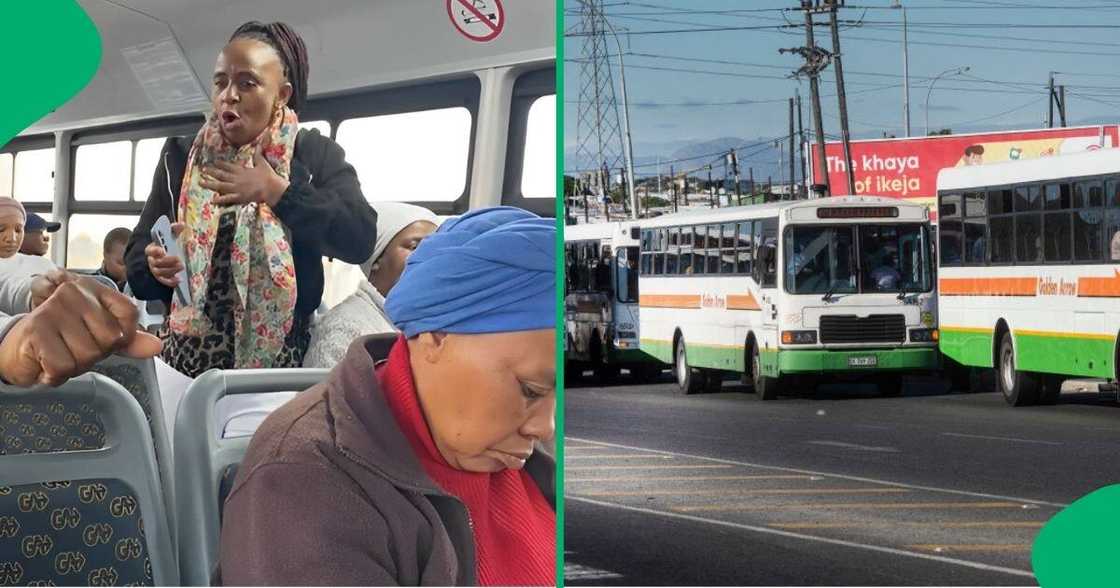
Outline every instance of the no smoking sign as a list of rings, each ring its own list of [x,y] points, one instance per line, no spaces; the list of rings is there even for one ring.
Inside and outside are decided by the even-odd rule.
[[[446,0],[446,6],[449,18],[457,31],[470,40],[478,42],[485,42],[495,39],[502,32],[505,22],[504,9],[500,0]]]

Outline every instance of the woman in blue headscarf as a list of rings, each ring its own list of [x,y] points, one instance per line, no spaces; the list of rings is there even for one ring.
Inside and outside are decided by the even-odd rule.
[[[358,339],[325,383],[302,394],[269,417],[254,436],[226,505],[221,539],[220,570],[224,584],[387,585],[555,585],[554,462],[537,447],[552,436],[555,407],[555,223],[514,207],[477,210],[445,223],[417,247],[384,307],[402,334]]]

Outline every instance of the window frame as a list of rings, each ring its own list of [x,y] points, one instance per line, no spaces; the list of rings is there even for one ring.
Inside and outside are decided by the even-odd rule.
[[[524,153],[527,140],[527,128],[529,112],[536,100],[546,95],[557,95],[557,110],[561,108],[556,86],[556,69],[554,64],[529,71],[520,75],[514,83],[509,111],[509,121],[506,146],[506,155],[504,175],[502,185],[502,204],[522,208],[543,216],[552,217],[556,215],[556,198],[526,198],[522,192],[521,187],[524,165]]]

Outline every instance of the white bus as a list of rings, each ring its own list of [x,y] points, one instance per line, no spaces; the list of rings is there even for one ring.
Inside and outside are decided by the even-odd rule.
[[[638,279],[639,227],[635,222],[607,222],[567,226],[564,231],[566,272],[565,295],[565,374],[570,377],[579,376],[585,368],[593,370],[601,383],[610,383],[624,367],[641,382],[661,373],[660,365],[639,349]]]
[[[674,364],[678,384],[685,393],[719,388],[724,371],[737,372],[753,382],[757,399],[775,399],[791,375],[811,381],[824,374],[853,374],[874,379],[883,395],[901,394],[901,378],[904,373],[938,369],[936,307],[929,222],[926,207],[884,198],[861,196],[766,204],[664,216],[642,223],[640,271],[641,349],[664,362]]]
[[[940,238],[939,302],[942,333],[940,348],[961,381],[969,368],[996,368],[997,387],[1012,406],[1055,402],[1067,377],[1117,378],[1117,335],[1120,330],[1120,198],[1120,150],[1108,149],[1085,153],[940,171],[938,182]]]

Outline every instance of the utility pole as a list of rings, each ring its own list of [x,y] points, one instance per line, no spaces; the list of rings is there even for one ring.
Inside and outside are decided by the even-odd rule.
[[[736,151],[734,149],[730,151],[730,156],[732,165],[733,175],[735,183],[736,199],[737,205],[742,205],[742,196],[741,192],[739,168]]]
[[[843,0],[835,0],[831,3],[829,13],[833,50],[833,57],[837,87],[844,159],[846,167],[848,195],[856,195],[854,169],[852,163],[850,139],[847,110],[840,45],[839,29],[837,21],[837,16],[839,5],[843,5]]]
[[[802,183],[806,188],[806,198],[807,194],[808,183],[805,180],[806,165],[805,154],[805,134],[802,122],[802,108],[801,97],[798,89],[796,93],[797,111],[798,141],[798,150],[800,154],[800,167],[802,175]]]
[[[1060,100],[1058,104],[1061,124],[1063,128],[1067,126],[1066,111],[1066,104],[1065,85],[1059,85],[1059,94]]]
[[[708,182],[709,194],[710,208],[716,207],[714,188],[712,177],[712,167],[710,163],[707,167],[708,173]]]
[[[827,165],[827,159],[820,100],[819,83],[819,74],[828,64],[832,56],[828,51],[816,46],[814,38],[813,21],[814,8],[810,0],[802,0],[802,8],[805,14],[806,46],[789,49],[780,49],[779,53],[797,53],[806,61],[793,75],[797,77],[804,75],[809,77],[813,121],[815,129],[817,147],[816,152],[816,160],[813,166],[821,175],[821,182],[828,189],[830,183]],[[814,0],[819,6],[820,0]]]
[[[1055,96],[1054,85],[1054,72],[1050,72],[1048,86],[1048,96],[1049,110],[1047,122],[1047,128],[1053,128],[1054,116],[1054,100]]]
[[[789,98],[789,105],[789,170],[790,174],[789,179],[789,190],[790,200],[795,199],[794,189],[796,184],[795,177],[795,167],[794,144],[795,140],[794,135],[794,98]]]
[[[672,197],[673,209],[674,212],[677,212],[679,208],[677,197],[677,191],[676,187],[675,174],[673,166],[671,164],[670,169],[670,189]]]
[[[908,59],[908,24],[905,7],[902,5],[900,0],[894,0],[893,8],[901,9],[902,20],[903,46],[904,104],[904,117],[905,137],[911,136],[910,110],[910,91]]]
[[[749,167],[749,181],[751,189],[751,196],[752,204],[754,204],[754,198],[756,191],[755,187],[755,183],[753,173],[753,167]]]

